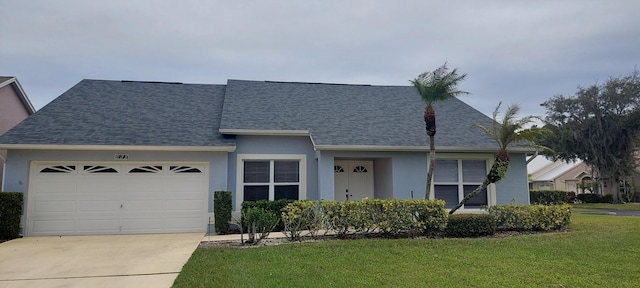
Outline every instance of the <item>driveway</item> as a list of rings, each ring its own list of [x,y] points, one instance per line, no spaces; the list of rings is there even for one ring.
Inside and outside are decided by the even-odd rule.
[[[183,233],[177,234],[127,235],[87,236],[36,237],[16,239],[0,244],[0,287],[116,287],[120,288],[131,287],[170,287],[182,268],[202,239],[204,233]]]

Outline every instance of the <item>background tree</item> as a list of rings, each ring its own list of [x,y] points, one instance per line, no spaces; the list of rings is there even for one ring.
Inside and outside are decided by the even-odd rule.
[[[547,109],[547,115],[545,119],[546,127],[553,131],[554,137],[545,140],[544,145],[548,146],[558,152],[551,158],[567,160],[573,160],[580,159],[597,170],[601,177],[610,180],[615,185],[621,180],[632,175],[634,167],[638,165],[634,156],[640,135],[640,80],[636,69],[631,74],[615,78],[611,78],[603,84],[594,84],[586,88],[580,87],[574,96],[566,97],[561,95],[555,96],[541,105]],[[614,185],[614,201],[618,201],[618,192]]]
[[[548,135],[548,130],[534,126],[525,128],[539,118],[535,116],[528,116],[518,119],[516,117],[520,109],[518,105],[510,105],[506,110],[501,122],[498,122],[499,111],[501,104],[500,102],[493,113],[493,122],[491,127],[487,127],[479,124],[473,126],[479,128],[495,140],[499,147],[499,149],[495,156],[495,159],[486,178],[481,185],[461,200],[448,214],[452,214],[461,207],[469,200],[488,187],[489,184],[496,183],[504,178],[510,164],[510,156],[508,150],[509,147],[519,143],[525,146],[533,146],[539,149],[547,149],[546,147],[536,144],[536,141]]]
[[[410,81],[417,90],[422,99],[427,104],[424,113],[424,117],[426,133],[429,137],[429,142],[430,152],[426,184],[425,199],[429,198],[435,163],[435,159],[436,155],[435,150],[436,118],[435,110],[432,106],[434,102],[447,100],[465,94],[470,93],[456,89],[458,85],[468,74],[459,75],[456,68],[449,72],[447,66],[447,62],[434,71],[421,73],[416,79]]]

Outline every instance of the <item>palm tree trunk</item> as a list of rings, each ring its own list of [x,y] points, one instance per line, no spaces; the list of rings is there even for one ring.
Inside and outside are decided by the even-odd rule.
[[[482,184],[469,194],[461,201],[457,204],[458,205],[451,210],[450,210],[449,214],[451,215],[457,210],[463,206],[466,202],[475,196],[488,187],[488,185],[492,183],[488,176],[487,176]]]
[[[434,136],[429,136],[430,142],[430,149],[428,169],[426,184],[426,188],[425,199],[429,199],[430,196],[431,186],[434,170],[436,153],[435,152],[435,141]]]

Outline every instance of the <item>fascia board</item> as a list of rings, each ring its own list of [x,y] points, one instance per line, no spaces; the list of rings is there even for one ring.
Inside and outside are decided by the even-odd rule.
[[[70,145],[48,144],[0,144],[0,149],[9,150],[89,150],[93,151],[100,150],[149,151],[194,151],[217,152],[234,152],[236,148],[235,146],[159,146],[137,145]]]

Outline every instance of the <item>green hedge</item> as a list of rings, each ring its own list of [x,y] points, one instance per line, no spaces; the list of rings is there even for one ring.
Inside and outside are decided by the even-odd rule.
[[[450,216],[445,231],[445,235],[451,237],[471,237],[491,235],[495,234],[496,230],[496,223],[493,216],[486,214],[455,214]]]
[[[23,193],[19,192],[0,192],[0,238],[7,239],[13,239],[19,237],[20,227],[20,222],[23,206]]]
[[[228,232],[232,215],[232,191],[214,191],[214,207],[215,229],[216,233],[221,234],[225,234]]]
[[[265,200],[253,201],[244,201],[242,204],[241,211],[244,216],[244,211],[250,208],[260,208],[272,213],[276,215],[281,215],[282,209],[290,203],[291,203],[297,200],[285,199],[279,199],[281,200],[269,201]],[[284,227],[281,220],[278,224],[274,229],[274,231],[283,231]],[[245,220],[241,220],[242,223],[245,223]],[[244,226],[245,230],[246,231],[247,226]]]
[[[314,237],[321,230],[334,233],[339,237],[344,237],[348,235],[362,235],[377,234],[390,237],[394,237],[400,234],[419,235],[424,235],[443,230],[447,223],[448,215],[444,207],[445,203],[441,200],[399,200],[365,199],[361,201],[310,201],[306,200],[293,202],[285,207],[282,213],[282,217],[286,234],[293,240],[298,239],[303,231]]]
[[[564,204],[560,205],[508,205],[492,206],[488,208],[489,214],[495,219],[498,230],[514,230],[537,231],[546,231],[559,229],[566,226],[570,223],[571,207],[569,204]]]
[[[601,195],[593,193],[586,193],[582,194],[579,194],[575,197],[583,203],[612,203],[613,201],[613,195],[611,194]]]
[[[569,202],[570,198],[567,191],[559,190],[530,190],[529,193],[530,199],[530,203],[532,204],[549,205],[553,205],[564,204]]]

